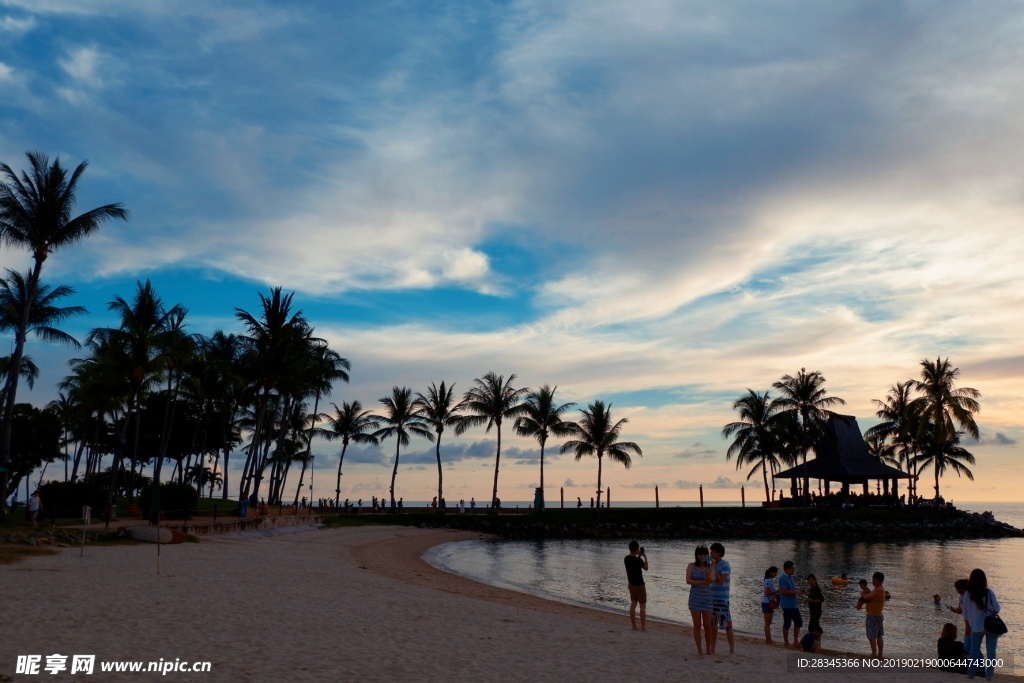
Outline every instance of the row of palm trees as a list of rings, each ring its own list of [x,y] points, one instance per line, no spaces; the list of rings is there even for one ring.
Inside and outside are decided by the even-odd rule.
[[[391,395],[379,399],[385,411],[374,415],[357,402],[334,405],[335,413],[329,420],[325,437],[343,440],[336,485],[336,497],[340,497],[341,470],[347,445],[351,442],[378,444],[382,439],[395,437],[395,456],[389,493],[393,507],[395,503],[395,485],[402,447],[409,445],[411,436],[419,436],[435,443],[435,453],[438,471],[438,501],[444,498],[441,447],[442,434],[449,428],[458,436],[473,426],[485,426],[487,433],[493,428],[496,433],[495,467],[491,503],[499,501],[498,492],[503,422],[512,419],[515,432],[520,436],[534,438],[540,446],[540,490],[544,489],[544,455],[549,436],[567,438],[559,450],[563,453],[573,450],[577,461],[587,455],[598,459],[597,501],[600,508],[603,457],[607,456],[629,469],[633,455],[642,456],[642,450],[636,443],[619,440],[627,418],[613,420],[610,406],[598,399],[582,410],[579,421],[567,420],[563,417],[576,403],[559,404],[555,397],[556,389],[546,385],[535,391],[514,387],[515,375],[505,376],[490,372],[474,380],[474,385],[460,397],[451,385],[431,383],[426,392],[414,395],[409,387],[393,387]]]
[[[484,374],[461,398],[444,381],[413,397],[410,389],[395,387],[390,396],[381,399],[382,415],[369,414],[357,401],[342,404],[322,427],[319,403],[337,381],[348,382],[349,363],[313,333],[313,327],[279,287],[260,297],[261,309],[256,313],[235,309],[244,334],[217,331],[208,337],[186,332],[188,310],[181,305],[166,306],[148,280],[127,300],[116,295],[107,306],[119,323],[90,331],[84,342],[85,356],[71,360],[71,373],[60,382],[60,396],[46,408],[60,417],[73,479],[97,475],[103,456],[112,455],[110,496],[114,496],[122,466],[127,462],[127,481],[136,482],[144,466],[152,460],[154,480],[160,482],[165,461],[174,460],[178,479],[215,484],[221,476],[223,496],[229,495],[227,476],[231,452],[248,436],[238,489],[241,497],[258,490],[269,479],[269,500],[280,502],[291,463],[302,464],[295,499],[301,491],[315,435],[343,441],[335,495],[340,495],[341,468],[347,444],[395,438],[396,447],[391,486],[392,502],[401,449],[414,434],[437,442],[438,494],[442,498],[441,436],[447,428],[458,434],[481,424],[497,432],[493,497],[497,500],[503,420],[513,419],[516,433],[536,438],[541,445],[541,489],[544,451],[548,436],[571,438],[561,449],[598,457],[598,489],[604,454],[629,467],[632,455],[643,455],[637,444],[617,440],[625,419],[613,421],[609,406],[598,400],[583,410],[578,423],[561,419],[572,403],[556,405],[553,388],[546,386],[535,392],[513,386],[515,375]],[[14,354],[0,361],[6,377],[0,392],[3,408],[0,442],[0,489],[7,495],[12,419],[19,379],[34,383],[39,370],[24,351],[29,331],[45,340],[83,348],[79,342],[55,326],[85,309],[58,303],[75,292],[68,286],[49,287],[39,279],[47,255],[89,236],[108,220],[128,218],[122,204],[107,204],[73,217],[78,183],[88,165],[84,161],[69,174],[58,159],[30,151],[28,170],[20,174],[0,163],[0,242],[31,251],[34,266],[26,276],[10,270],[0,286],[0,329],[15,334]],[[212,467],[205,467],[204,456],[213,456]]]
[[[910,474],[911,500],[918,498],[917,485],[920,474],[929,467],[933,468],[935,497],[940,499],[940,478],[948,469],[973,481],[973,474],[967,465],[975,465],[975,457],[960,444],[964,435],[979,439],[979,431],[974,416],[980,409],[980,392],[972,388],[955,386],[961,373],[948,359],[922,360],[919,378],[894,384],[884,400],[874,400],[880,422],[866,431],[865,438],[869,452],[881,461]],[[740,419],[726,425],[722,431],[723,438],[733,438],[725,457],[730,461],[735,455],[737,469],[749,466],[748,480],[760,473],[764,482],[766,502],[774,497],[774,487],[770,493],[768,480],[784,466],[795,466],[801,459],[806,466],[807,454],[825,435],[825,426],[834,406],[845,405],[844,399],[828,395],[821,371],[809,372],[802,368],[795,376],[786,375],[772,385],[778,396],[750,389],[732,404]],[[802,491],[810,491],[806,469]]]

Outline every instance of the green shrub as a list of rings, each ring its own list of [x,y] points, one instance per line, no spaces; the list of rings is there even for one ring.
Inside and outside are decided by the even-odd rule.
[[[159,508],[164,518],[171,519],[184,518],[187,514],[194,514],[198,503],[198,492],[190,485],[182,483],[164,483],[159,486]],[[142,489],[139,499],[139,505],[145,517],[150,517],[153,510],[154,487],[150,485]]]

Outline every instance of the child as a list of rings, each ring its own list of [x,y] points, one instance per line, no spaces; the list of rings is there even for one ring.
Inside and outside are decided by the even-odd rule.
[[[808,633],[804,635],[801,641],[801,647],[804,652],[808,652],[819,653],[821,650],[821,638],[823,634],[823,631],[820,626],[812,626]]]
[[[807,577],[809,588],[806,601],[808,605],[810,614],[809,631],[814,631],[816,627],[820,625],[820,620],[824,598],[823,592],[819,586],[815,575],[809,574]]]
[[[951,623],[946,623],[943,627],[937,643],[937,655],[940,660],[947,660],[948,666],[942,666],[941,669],[949,671],[962,671],[964,667],[960,663],[966,664],[965,660],[967,656],[963,643],[957,640],[957,627]]]
[[[963,602],[968,583],[967,579],[959,579],[954,582],[954,587],[959,597],[959,599],[956,607],[951,606],[947,606],[952,612],[963,615]],[[970,637],[971,631],[969,622],[965,618],[964,622],[965,626],[965,640]]]
[[[870,591],[867,585],[867,579],[861,579],[858,584],[860,589],[860,596],[857,602],[857,609],[861,609],[863,605],[864,598]]]

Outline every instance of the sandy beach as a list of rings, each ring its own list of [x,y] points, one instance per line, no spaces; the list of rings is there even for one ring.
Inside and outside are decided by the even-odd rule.
[[[0,660],[0,680],[34,680],[15,672],[17,655],[65,655],[96,654],[96,671],[91,677],[66,671],[46,679],[138,680],[156,677],[170,681],[619,681],[631,678],[652,681],[795,681],[837,682],[853,679],[900,681],[958,681],[959,675],[933,671],[888,670],[856,674],[825,669],[788,672],[786,652],[740,637],[736,654],[696,657],[689,628],[652,622],[647,633],[631,631],[626,616],[559,603],[481,584],[433,568],[420,558],[434,544],[476,537],[470,533],[397,527],[368,527],[323,530],[310,527],[276,533],[251,532],[162,547],[158,576],[156,545],[89,547],[81,558],[77,547],[0,568],[0,594],[8,610]],[[209,673],[100,673],[100,661],[160,661],[212,662]],[[718,648],[727,654],[728,646],[721,637]]]

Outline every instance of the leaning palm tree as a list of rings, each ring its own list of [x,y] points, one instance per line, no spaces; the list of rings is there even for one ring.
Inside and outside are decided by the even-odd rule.
[[[618,441],[623,426],[629,421],[625,417],[613,423],[611,415],[611,404],[607,406],[599,400],[592,403],[585,409],[581,410],[582,418],[569,429],[575,438],[564,443],[561,448],[561,452],[574,451],[578,462],[583,456],[596,456],[598,460],[597,507],[601,508],[602,480],[602,462],[605,455],[629,468],[632,462],[631,453],[642,457],[642,451],[636,443]]]
[[[454,395],[454,384],[447,388],[443,380],[439,387],[432,382],[426,394],[418,393],[414,404],[420,417],[431,427],[436,435],[435,450],[438,472],[438,501],[443,500],[443,480],[440,447],[442,435],[446,428],[452,427],[456,435],[464,433],[468,425],[461,411],[466,407],[466,398],[459,400]]]
[[[382,415],[374,415],[372,419],[388,425],[371,434],[374,439],[381,440],[394,436],[396,440],[396,453],[390,488],[391,508],[395,507],[395,482],[397,474],[401,447],[409,445],[411,433],[433,441],[435,436],[428,428],[427,422],[418,414],[412,398],[412,391],[407,387],[394,386],[391,396],[379,398],[380,403],[384,405],[386,412]]]
[[[981,435],[973,415],[981,410],[977,399],[982,395],[977,389],[964,387],[953,388],[960,374],[959,368],[952,367],[948,359],[937,358],[934,362],[927,359],[921,361],[921,380],[913,380],[913,387],[921,395],[911,403],[914,412],[922,418],[917,439],[923,444],[923,462],[939,463],[943,458],[942,449],[953,447],[959,440],[959,433],[965,432],[976,439]],[[940,495],[938,477],[944,468],[936,467],[936,496]]]
[[[916,479],[916,457],[918,425],[920,420],[913,407],[913,380],[892,385],[884,400],[873,399],[872,401],[878,409],[875,414],[882,421],[865,431],[865,438],[869,441],[876,438],[891,443],[895,449],[896,466],[902,470],[905,465],[907,473],[911,475],[910,484],[910,496],[914,495],[914,483]]]
[[[809,493],[809,475],[807,469],[807,451],[811,448],[813,437],[816,431],[821,431],[823,425],[832,413],[829,408],[838,405],[844,405],[845,401],[841,398],[827,395],[827,391],[824,386],[826,380],[820,371],[807,372],[803,367],[796,376],[785,375],[772,387],[780,391],[780,397],[775,401],[783,412],[790,412],[799,417],[801,440],[801,447],[804,470],[803,487],[804,497]]]
[[[557,437],[566,437],[572,435],[572,425],[562,420],[562,415],[577,404],[571,402],[558,405],[554,398],[557,387],[552,388],[548,385],[544,385],[539,390],[528,393],[523,404],[524,411],[515,421],[515,429],[518,435],[536,439],[540,446],[540,477],[539,484],[540,492],[539,507],[543,509],[544,493],[544,454],[546,442],[551,434]]]
[[[498,482],[501,447],[501,427],[503,419],[517,417],[526,410],[519,402],[529,389],[524,388],[516,389],[512,385],[517,375],[511,374],[507,379],[490,371],[482,377],[474,380],[475,386],[465,393],[466,408],[471,414],[466,417],[466,426],[486,425],[488,433],[492,427],[496,427],[497,441],[494,480],[491,503],[492,507],[496,505],[498,498]]]
[[[974,478],[972,471],[966,466],[976,464],[976,459],[972,454],[960,445],[960,438],[963,432],[957,431],[948,437],[942,444],[932,444],[930,435],[925,438],[924,454],[917,457],[920,471],[926,470],[929,466],[933,468],[935,477],[935,499],[940,500],[940,477],[949,469],[953,470],[959,476],[965,476],[973,482]]]
[[[377,444],[378,440],[369,431],[379,429],[379,423],[368,411],[364,411],[360,402],[356,400],[351,402],[343,402],[341,407],[333,403],[334,415],[328,417],[328,426],[323,435],[329,440],[342,439],[342,446],[337,473],[335,506],[340,501],[340,487],[343,463],[347,448],[350,442],[372,444]]]
[[[778,465],[778,458],[773,448],[776,439],[773,431],[779,406],[773,402],[769,392],[760,393],[748,388],[747,393],[733,403],[732,408],[739,413],[739,420],[725,425],[722,430],[722,438],[729,438],[735,436],[727,451],[726,457],[727,461],[736,456],[736,470],[752,464],[747,476],[748,481],[759,469],[763,477],[766,502],[770,502],[768,467],[774,472]]]
[[[26,282],[26,290],[32,297],[38,286],[42,265],[50,253],[79,241],[93,233],[108,219],[126,220],[128,213],[120,204],[109,204],[95,208],[72,218],[78,183],[87,167],[87,162],[80,163],[70,175],[57,158],[51,164],[46,154],[30,151],[27,155],[31,169],[20,176],[5,163],[0,163],[0,173],[7,179],[0,182],[0,242],[32,251],[33,265]],[[5,386],[5,400],[2,417],[3,429],[0,438],[0,490],[5,490],[8,480],[7,466],[10,460],[12,418],[26,339],[31,317],[31,306],[23,310],[15,332],[15,342]],[[5,516],[5,507],[0,505],[0,520]]]

